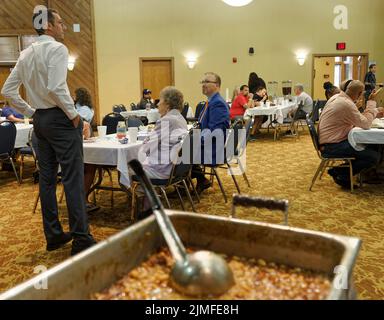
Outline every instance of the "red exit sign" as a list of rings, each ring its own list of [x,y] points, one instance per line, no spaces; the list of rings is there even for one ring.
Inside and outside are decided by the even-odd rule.
[[[346,43],[344,42],[340,43],[337,43],[336,45],[336,49],[342,51],[342,50],[346,50]]]

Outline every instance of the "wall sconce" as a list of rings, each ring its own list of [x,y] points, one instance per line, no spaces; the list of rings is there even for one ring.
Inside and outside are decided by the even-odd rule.
[[[296,58],[299,65],[302,66],[305,64],[306,58],[307,57],[306,53],[300,53],[298,54],[297,54]]]
[[[188,57],[187,60],[187,64],[189,69],[194,69],[195,66],[197,62],[197,58],[195,57]]]
[[[75,66],[76,58],[72,56],[69,56],[68,63],[68,70],[73,71]]]
[[[245,6],[249,4],[254,0],[222,0],[222,1],[231,6],[238,7],[239,7]]]

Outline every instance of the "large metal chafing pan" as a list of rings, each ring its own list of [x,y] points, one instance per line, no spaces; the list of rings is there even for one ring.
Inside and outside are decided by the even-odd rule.
[[[361,243],[359,239],[270,224],[197,214],[167,211],[186,246],[194,247],[242,257],[262,259],[273,262],[329,274],[335,283],[327,299],[346,299],[354,297],[353,282],[353,270],[355,262]],[[77,256],[66,261],[54,268],[2,294],[0,299],[89,299],[91,294],[107,288],[142,262],[165,243],[153,216],[139,223],[102,242]],[[334,270],[336,266],[341,266],[340,270],[348,271],[348,290],[338,289],[339,279],[335,278]],[[38,290],[45,281],[49,289],[43,290]]]

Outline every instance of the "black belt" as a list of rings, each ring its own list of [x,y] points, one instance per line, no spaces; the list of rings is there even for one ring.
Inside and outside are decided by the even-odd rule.
[[[37,109],[36,112],[45,112],[54,111],[61,110],[61,108],[60,108],[56,106],[56,107],[49,108],[45,109]]]

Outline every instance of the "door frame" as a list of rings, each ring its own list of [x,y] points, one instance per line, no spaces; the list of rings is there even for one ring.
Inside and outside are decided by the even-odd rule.
[[[139,58],[140,78],[140,89],[141,93],[144,89],[143,84],[143,62],[150,61],[167,61],[171,62],[171,85],[174,86],[175,84],[175,74],[174,61],[174,57],[141,57]]]
[[[314,66],[315,68],[315,58],[333,57],[337,57],[360,56],[365,56],[367,57],[368,65],[369,63],[369,53],[342,53],[334,54],[336,53],[332,53],[330,54],[312,54],[312,81],[311,79],[312,86],[312,90],[311,94],[313,98],[314,94],[314,87],[315,71]]]

